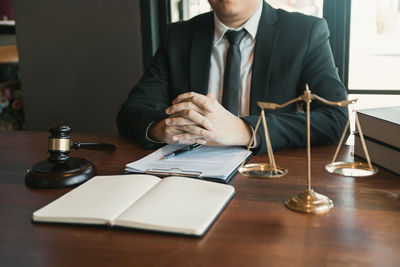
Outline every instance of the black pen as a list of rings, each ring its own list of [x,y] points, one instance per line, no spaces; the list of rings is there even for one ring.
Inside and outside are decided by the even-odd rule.
[[[176,156],[186,152],[194,150],[201,147],[203,145],[196,143],[194,143],[194,144],[186,146],[182,148],[172,152],[164,156],[162,159],[168,159]]]

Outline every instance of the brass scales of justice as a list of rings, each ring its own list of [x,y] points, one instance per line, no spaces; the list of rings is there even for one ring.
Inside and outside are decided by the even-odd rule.
[[[328,212],[333,208],[333,204],[332,200],[325,196],[314,191],[311,187],[311,169],[310,134],[310,104],[312,100],[316,100],[328,105],[334,106],[345,107],[355,103],[358,99],[352,100],[344,100],[336,102],[329,101],[310,92],[308,85],[306,85],[306,89],[302,95],[286,102],[287,103],[279,104],[264,102],[256,102],[261,109],[261,113],[256,125],[255,129],[248,147],[250,149],[254,141],[260,123],[263,122],[264,129],[267,148],[267,155],[269,159],[269,163],[262,163],[242,164],[239,169],[241,175],[258,178],[278,178],[287,174],[288,170],[277,166],[274,157],[268,131],[266,117],[264,109],[275,109],[282,108],[298,101],[304,101],[306,104],[307,126],[307,189],[303,192],[296,196],[292,197],[285,202],[285,206],[290,209],[295,211],[312,214],[323,214]],[[336,158],[338,154],[343,141],[350,124],[350,118],[348,119],[332,161],[324,167],[328,172],[343,176],[349,176],[356,177],[367,176],[375,174],[378,170],[371,162],[364,139],[360,124],[356,112],[353,111],[357,127],[360,137],[367,163],[361,162],[336,162]]]

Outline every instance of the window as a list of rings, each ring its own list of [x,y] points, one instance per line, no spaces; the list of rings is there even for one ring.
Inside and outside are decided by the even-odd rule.
[[[290,12],[300,12],[309,15],[317,16],[318,17],[322,17],[323,13],[323,0],[266,0],[272,7],[276,8],[280,8],[286,10]]]
[[[190,19],[191,18],[199,14],[211,11],[211,8],[207,0],[170,0],[171,12],[171,21],[173,22]]]
[[[350,39],[348,89],[352,93],[349,97],[359,99],[357,106],[359,108],[369,108],[383,106],[390,106],[399,105],[400,99],[400,0],[353,0],[351,4]]]
[[[174,22],[182,20],[186,20],[191,18],[197,15],[212,10],[207,0],[170,0],[171,10],[171,21]],[[267,2],[272,6],[276,8],[281,8],[291,12],[295,11],[300,12],[311,15],[322,17],[323,4],[323,0],[269,0],[265,2]]]
[[[400,90],[400,0],[366,0],[362,1],[352,1],[350,32],[349,78],[349,89],[381,90],[385,89],[392,90]]]

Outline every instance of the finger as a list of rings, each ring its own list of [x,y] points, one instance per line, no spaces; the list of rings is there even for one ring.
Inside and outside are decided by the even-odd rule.
[[[180,134],[185,132],[179,129],[175,126],[166,126],[164,129],[164,135],[166,139],[168,139],[172,140],[172,137],[175,135]]]
[[[190,101],[187,101],[175,104],[174,104],[165,110],[166,114],[170,115],[184,110],[193,110],[201,114],[206,115],[206,113],[209,111],[203,109],[192,102]]]
[[[207,96],[201,95],[195,95],[188,99],[188,100],[203,110],[205,110],[209,112],[213,112],[213,105],[215,101],[214,99]]]
[[[184,100],[196,95],[201,95],[197,93],[190,91],[192,92],[188,92],[178,95],[172,102],[172,104],[180,103],[180,102],[184,101]]]
[[[209,119],[193,110],[184,110],[174,114],[175,117],[168,118],[170,125],[185,125],[181,123],[179,117],[189,120],[193,122],[188,124],[189,125],[195,124],[206,129],[211,130],[215,127],[214,126]]]
[[[183,144],[194,144],[192,143],[206,144],[207,142],[206,140],[200,137],[187,133],[181,133],[183,134],[178,134],[174,136],[173,136],[172,140],[176,143]]]
[[[164,135],[168,140],[172,140],[172,137],[176,135],[183,134],[187,134],[194,135],[192,139],[197,138],[206,139],[210,139],[214,136],[213,132],[204,129],[196,125],[176,125],[178,126],[172,125],[174,126],[166,126],[164,131]]]
[[[204,139],[200,138],[196,138],[196,143],[204,145],[207,144],[208,141]]]
[[[182,126],[176,126],[176,130],[177,129],[186,133],[188,133],[194,136],[205,139],[211,139],[214,137],[214,133],[211,131],[204,129],[204,128],[192,125],[184,125]]]
[[[173,116],[166,119],[165,123],[169,126],[186,125],[194,125],[197,124],[193,121],[189,119],[179,116],[178,116],[174,114]]]
[[[185,102],[191,102],[193,103],[201,109],[208,111],[206,112],[211,112],[213,111],[212,106],[212,102],[209,101],[213,99],[204,95],[193,92],[190,92],[179,95],[177,98],[174,99],[172,103],[173,105]]]

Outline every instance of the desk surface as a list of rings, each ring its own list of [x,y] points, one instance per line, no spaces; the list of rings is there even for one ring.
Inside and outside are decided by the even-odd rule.
[[[312,149],[312,184],[314,190],[331,198],[336,206],[331,212],[323,216],[301,214],[288,210],[282,202],[306,190],[306,151],[300,148],[275,153],[276,163],[289,169],[289,174],[277,180],[263,180],[236,175],[231,183],[236,188],[237,194],[203,238],[197,238],[136,231],[115,230],[93,227],[31,223],[31,213],[67,192],[72,188],[51,190],[30,189],[24,185],[24,171],[34,163],[47,158],[47,138],[49,134],[45,132],[0,132],[0,266],[178,266],[336,266],[400,266],[400,177],[381,169],[375,176],[360,178],[339,177],[326,172],[323,167],[331,160],[336,146],[317,147]],[[88,151],[71,151],[72,157],[83,157],[93,162],[101,175],[121,173],[126,163],[139,159],[151,152],[139,148],[126,139],[115,136],[80,134],[72,133],[72,140],[83,142],[107,142],[115,144],[118,149],[114,152]],[[265,162],[265,156],[255,156],[250,162]],[[345,147],[339,157],[348,159],[349,148]]]

